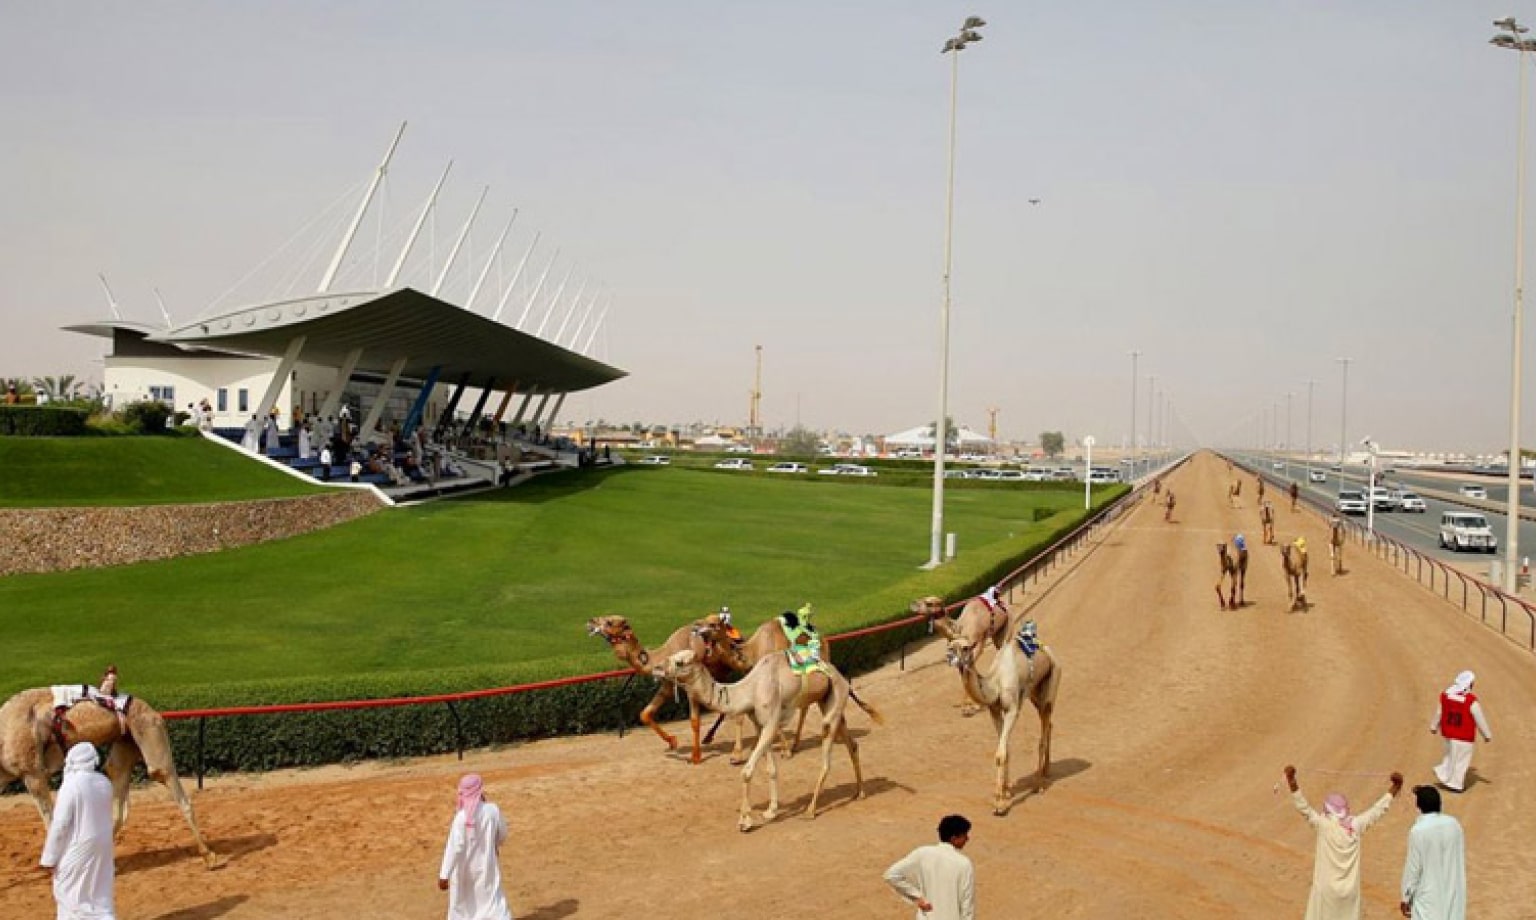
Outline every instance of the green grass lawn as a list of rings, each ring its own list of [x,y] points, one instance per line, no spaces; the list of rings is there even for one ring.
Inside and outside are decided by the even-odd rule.
[[[900,613],[911,597],[941,589],[1015,544],[1061,526],[1082,508],[1080,490],[958,490],[948,493],[946,529],[959,533],[961,560],[932,574],[917,570],[927,555],[932,495],[921,489],[826,481],[789,481],[692,470],[630,468],[545,477],[518,488],[387,512],[306,536],[203,556],[97,570],[0,578],[0,693],[34,685],[94,679],[108,661],[120,665],[127,689],[150,695],[246,681],[360,679],[465,667],[515,680],[607,668],[613,660],[604,645],[584,635],[583,624],[591,616],[617,612],[631,617],[642,640],[655,645],[676,625],[728,603],[748,626],[808,600],[816,605],[819,626],[831,631]],[[1036,508],[1060,513],[1037,523]]]
[[[0,438],[0,507],[116,506],[246,500],[314,494],[319,489],[200,438],[173,437],[28,438]]]

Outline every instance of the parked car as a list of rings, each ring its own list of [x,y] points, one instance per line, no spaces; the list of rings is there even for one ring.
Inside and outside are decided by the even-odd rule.
[[[856,464],[837,464],[832,467],[818,471],[820,475],[860,476],[865,477],[875,476],[878,474],[868,467]]]
[[[1020,481],[1024,481],[1026,477],[1024,472],[1020,470],[1005,469],[995,471],[996,475],[993,478],[1001,480]]]
[[[749,454],[753,453],[753,449],[750,445],[740,444],[733,444],[725,447],[725,452],[730,453]]]
[[[718,469],[735,470],[751,470],[754,468],[751,461],[743,458],[731,458],[719,461],[714,464],[714,468]]]
[[[972,478],[972,471],[967,469],[946,469],[944,472],[944,479],[967,479]]]
[[[1050,477],[1049,471],[1038,469],[1029,469],[1021,471],[1025,480],[1028,481],[1040,482],[1047,481]]]
[[[1358,490],[1340,490],[1335,505],[1336,511],[1341,514],[1364,515],[1368,511],[1364,493]]]
[[[1480,485],[1462,485],[1459,489],[1460,496],[1468,498],[1487,500],[1486,489]]]
[[[903,458],[907,459],[914,458],[921,458],[922,454],[920,450],[912,449],[903,449],[898,451],[893,455],[897,458]]]
[[[1277,460],[1272,462],[1272,469],[1279,471],[1284,470],[1286,465],[1284,461]]]
[[[1393,495],[1398,510],[1408,513],[1427,513],[1426,503],[1420,496],[1413,492],[1404,490],[1400,490]]]
[[[1318,483],[1327,482],[1327,472],[1321,469],[1314,469],[1309,472],[1309,481]]]
[[[1469,550],[1480,550],[1491,554],[1497,551],[1497,540],[1483,514],[1472,512],[1443,512],[1439,532],[1440,547],[1456,551]]]
[[[779,462],[771,465],[765,471],[769,473],[783,473],[800,474],[809,472],[809,468],[806,464],[798,462]]]
[[[1050,481],[1076,481],[1077,478],[1074,470],[1067,468],[1059,468],[1051,471],[1048,477]]]
[[[670,464],[670,457],[665,455],[652,455],[641,458],[637,463],[645,465],[665,466]]]
[[[1096,484],[1113,483],[1119,481],[1118,471],[1107,468],[1092,468],[1088,474],[1088,482]]]

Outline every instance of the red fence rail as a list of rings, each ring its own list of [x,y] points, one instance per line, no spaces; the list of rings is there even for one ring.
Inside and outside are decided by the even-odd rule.
[[[562,687],[635,676],[635,672],[628,668],[525,684],[435,695],[356,700],[178,710],[161,713],[166,720],[198,720],[197,759],[197,788],[202,788],[205,771],[205,733],[207,719],[446,704],[455,723],[458,756],[462,759],[464,751],[462,725],[456,704],[472,700],[543,691]],[[1032,556],[998,580],[998,587],[1006,589],[1020,587],[1027,591],[1031,577],[1036,582],[1083,547],[1084,543],[1104,527],[1112,523],[1143,498],[1147,487],[1143,484],[1093,515],[1054,543]],[[825,640],[830,644],[912,626],[924,621],[927,616],[919,614],[833,635]],[[900,664],[904,669],[907,643],[900,648]],[[945,612],[950,613],[964,604],[960,601],[946,607]],[[621,736],[627,724],[621,717],[619,729]],[[1181,460],[1169,470],[1185,462]]]

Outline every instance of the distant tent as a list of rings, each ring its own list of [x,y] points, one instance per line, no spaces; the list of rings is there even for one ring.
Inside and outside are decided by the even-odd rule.
[[[886,436],[884,440],[888,448],[917,448],[931,451],[935,443],[935,434],[933,426],[925,425]],[[987,446],[993,443],[991,439],[962,425],[958,429],[956,436],[957,443],[962,447],[971,446]]]

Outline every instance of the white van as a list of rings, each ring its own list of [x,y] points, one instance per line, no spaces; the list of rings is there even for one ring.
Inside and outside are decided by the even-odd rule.
[[[1088,474],[1088,482],[1094,484],[1114,483],[1119,481],[1118,471],[1108,468],[1096,468],[1091,469]]]
[[[1478,550],[1492,554],[1497,551],[1497,540],[1483,514],[1472,512],[1447,511],[1442,514],[1439,533],[1439,543],[1442,548],[1458,551],[1467,550]]]

